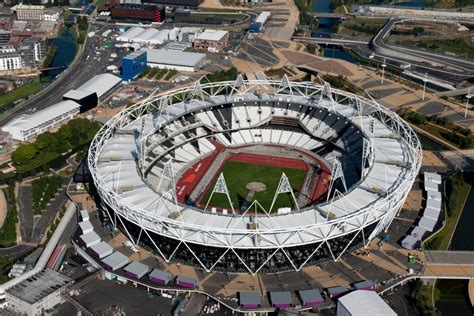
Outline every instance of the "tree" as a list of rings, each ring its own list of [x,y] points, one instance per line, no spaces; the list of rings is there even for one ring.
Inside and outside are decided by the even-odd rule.
[[[36,147],[30,144],[23,144],[25,145],[20,145],[12,154],[12,159],[17,165],[21,165],[28,164],[35,156],[37,152],[37,151]]]
[[[51,144],[51,133],[47,132],[44,133],[39,135],[36,140],[35,145],[35,147],[39,150],[48,149],[48,148]]]

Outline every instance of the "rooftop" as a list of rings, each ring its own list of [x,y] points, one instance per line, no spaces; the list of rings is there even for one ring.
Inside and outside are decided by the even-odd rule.
[[[356,290],[342,297],[338,300],[340,304],[344,306],[353,316],[360,315],[371,315],[376,316],[380,315],[389,316],[395,316],[396,314],[388,304],[376,293],[372,291]]]
[[[102,260],[103,263],[113,269],[119,268],[127,264],[129,260],[127,256],[126,256],[120,252],[117,251],[103,259]]]
[[[6,131],[10,128],[17,128],[21,130],[26,131],[39,125],[43,124],[48,121],[53,117],[55,117],[72,110],[79,109],[80,105],[74,101],[66,100],[55,104],[48,107],[43,110],[34,113],[30,115],[21,117],[14,119],[3,126],[2,130]]]
[[[6,291],[8,293],[22,300],[32,304],[46,297],[52,293],[70,284],[73,280],[70,278],[50,269],[46,269],[32,276],[11,288]]]
[[[132,59],[132,60],[146,53],[146,51],[142,50],[140,51],[135,51],[129,54],[122,58],[125,59]]]
[[[228,34],[228,31],[206,29],[205,31],[196,36],[196,39],[200,40],[213,41],[219,41],[223,38]]]
[[[206,56],[205,54],[188,52],[179,51],[175,50],[153,49],[147,49],[147,58],[148,62],[160,64],[179,65],[193,67],[199,64]]]
[[[64,93],[63,98],[71,99],[75,100],[79,100],[88,96],[94,93],[94,92],[78,90],[72,89],[74,90],[69,90],[65,95]]]
[[[103,95],[108,91],[121,82],[121,78],[108,73],[104,73],[95,76],[75,90],[91,92],[95,92],[99,98]]]
[[[96,254],[100,255],[108,253],[114,249],[109,245],[109,244],[104,241],[101,241],[101,242],[90,247],[90,249],[96,253]]]
[[[45,9],[45,6],[41,5],[35,5],[21,4],[16,5],[18,6],[12,7],[12,10],[25,9]]]

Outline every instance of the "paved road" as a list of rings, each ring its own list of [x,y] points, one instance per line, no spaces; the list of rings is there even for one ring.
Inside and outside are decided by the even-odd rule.
[[[22,245],[12,246],[14,247],[0,249],[0,257],[8,256],[12,256],[16,257],[20,256],[25,253],[33,249],[34,247],[35,246],[20,244]]]
[[[29,112],[34,109],[38,110],[43,109],[56,103],[62,100],[62,96],[70,90],[78,87],[96,75],[105,72],[108,65],[120,63],[120,57],[113,62],[109,61],[110,56],[114,51],[113,46],[107,48],[103,48],[103,42],[97,37],[88,40],[83,53],[78,62],[73,65],[56,80],[60,80],[54,88],[50,89],[42,95],[26,104],[25,106],[7,114],[0,118],[0,126],[3,125],[13,118],[20,114]],[[101,51],[102,55],[97,57],[95,53],[100,49],[105,49]],[[108,27],[103,27],[97,31],[99,34]],[[122,52],[122,55],[126,52]]]
[[[44,212],[40,215],[34,215],[32,207],[31,186],[21,186],[19,191],[18,198],[20,222],[20,232],[22,237],[22,241],[25,242],[40,243],[48,227],[56,215],[61,209],[68,199],[65,193],[67,185],[69,182],[70,178],[65,178],[63,186],[56,194]]]

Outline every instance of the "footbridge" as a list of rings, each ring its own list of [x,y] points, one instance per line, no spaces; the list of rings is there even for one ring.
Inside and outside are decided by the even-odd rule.
[[[423,278],[450,279],[474,279],[474,252],[470,251],[423,251],[424,259],[424,267],[421,273],[420,277]]]
[[[297,36],[292,38],[294,41],[305,42],[310,42],[319,44],[336,45],[342,46],[351,44],[360,45],[368,45],[370,41],[358,40],[346,39],[334,38],[312,37],[299,37]]]
[[[309,12],[308,14],[315,17],[320,18],[345,18],[346,16],[346,14],[340,13],[320,12]]]
[[[465,88],[455,89],[457,90],[446,91],[435,93],[439,96],[451,96],[451,97],[470,94],[472,93],[470,92],[474,93],[474,85],[472,85],[470,86]]]

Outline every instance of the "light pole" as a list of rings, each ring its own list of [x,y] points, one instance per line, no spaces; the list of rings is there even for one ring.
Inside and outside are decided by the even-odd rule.
[[[424,102],[425,96],[426,87],[427,77],[427,73],[425,73],[425,75],[423,79],[424,84],[423,85],[423,90],[422,99]]]
[[[466,118],[467,116],[467,112],[470,99],[471,98],[474,96],[470,94],[470,90],[469,90],[467,95],[466,96],[466,100],[465,113],[464,117]]]
[[[381,66],[382,68],[382,74],[381,85],[383,85],[384,77],[384,71],[386,66],[387,66],[385,62],[385,58],[384,57],[384,61]]]

